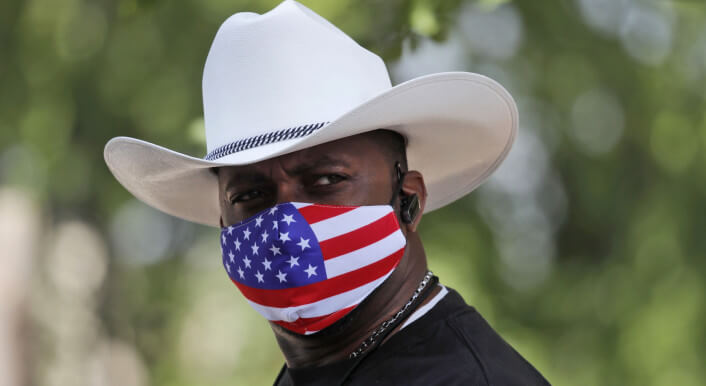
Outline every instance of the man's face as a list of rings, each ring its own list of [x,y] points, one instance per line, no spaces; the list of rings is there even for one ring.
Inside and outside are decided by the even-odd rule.
[[[365,133],[306,149],[254,164],[243,166],[223,167],[219,169],[219,199],[223,225],[228,226],[250,217],[263,210],[283,202],[297,202],[352,206],[388,204],[392,196],[396,181],[393,181],[395,159],[391,156],[388,148],[381,144],[378,137],[370,133]]]

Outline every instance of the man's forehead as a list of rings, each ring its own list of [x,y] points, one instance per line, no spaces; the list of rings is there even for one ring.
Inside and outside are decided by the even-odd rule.
[[[372,164],[380,164],[386,161],[385,147],[380,145],[372,132],[359,134],[290,153],[249,165],[226,167],[220,168],[226,170],[228,175],[249,175],[266,174],[274,165],[279,166],[289,173],[297,174],[305,172],[306,170],[329,166],[351,167]]]

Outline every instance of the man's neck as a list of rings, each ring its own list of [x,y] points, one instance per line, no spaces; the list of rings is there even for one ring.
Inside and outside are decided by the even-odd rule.
[[[417,237],[410,237],[408,241],[408,248],[400,264],[385,282],[365,301],[359,305],[355,311],[355,317],[346,320],[346,324],[337,330],[335,326],[330,327],[335,331],[327,331],[323,334],[316,334],[305,336],[290,333],[273,324],[273,329],[279,345],[285,357],[288,367],[295,368],[320,366],[346,359],[375,329],[401,309],[410,298],[414,292],[427,271],[426,260],[421,242]]]

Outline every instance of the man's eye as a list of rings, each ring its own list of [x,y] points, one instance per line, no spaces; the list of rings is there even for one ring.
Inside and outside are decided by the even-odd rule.
[[[337,174],[331,174],[327,175],[324,175],[320,176],[314,181],[313,185],[316,186],[323,186],[332,185],[337,183],[345,179],[345,177]]]
[[[244,193],[236,194],[231,197],[231,204],[234,204],[240,202],[244,202],[252,200],[258,198],[262,196],[262,192],[258,190],[251,190]]]

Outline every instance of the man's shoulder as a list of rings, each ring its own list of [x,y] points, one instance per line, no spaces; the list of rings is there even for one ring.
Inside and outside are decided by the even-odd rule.
[[[489,384],[504,385],[548,385],[547,380],[523,357],[492,328],[476,309],[464,303],[464,307],[452,313],[446,318],[446,322],[450,328],[468,348],[483,371]],[[457,301],[463,301],[459,294],[454,291],[450,295],[457,297]]]
[[[376,374],[376,381],[383,383],[394,381],[393,376],[401,377],[396,380],[411,380],[413,384],[461,384],[484,385],[547,385],[548,383],[537,370],[495,332],[474,307],[467,305],[456,291],[451,290],[434,308],[421,318],[407,327],[381,347],[374,360],[368,363],[368,371]]]

